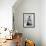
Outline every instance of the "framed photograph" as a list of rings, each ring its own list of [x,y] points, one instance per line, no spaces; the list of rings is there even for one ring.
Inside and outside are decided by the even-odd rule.
[[[29,27],[30,28],[34,28],[35,26],[35,13],[23,13],[23,27],[28,28]]]

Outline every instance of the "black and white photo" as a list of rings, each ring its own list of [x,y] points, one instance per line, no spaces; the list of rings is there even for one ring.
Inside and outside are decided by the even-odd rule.
[[[23,13],[23,26],[26,27],[31,27],[31,28],[35,27],[35,13]]]

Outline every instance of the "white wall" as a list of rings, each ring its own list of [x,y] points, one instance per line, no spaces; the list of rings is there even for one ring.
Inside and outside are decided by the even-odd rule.
[[[41,3],[41,15],[40,19],[41,23],[40,21],[41,25],[41,36],[42,40],[41,38],[42,42],[42,46],[46,46],[46,0],[42,0]]]
[[[12,28],[12,7],[16,1],[17,0],[0,0],[0,27],[6,27],[10,29]]]
[[[41,9],[41,1],[39,0],[23,0],[22,4],[21,2],[20,5],[18,7],[14,7],[13,9],[15,22],[15,29],[19,31],[17,32],[22,32],[23,33],[23,37],[26,38],[30,39],[35,41],[36,46],[41,46],[41,35],[40,31],[41,33],[40,28],[40,21]],[[24,28],[23,25],[23,14],[24,12],[29,13],[35,13],[35,28]],[[14,6],[16,6],[15,4]]]

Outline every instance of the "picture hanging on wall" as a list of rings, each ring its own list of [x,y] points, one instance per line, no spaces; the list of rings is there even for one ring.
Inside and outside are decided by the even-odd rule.
[[[28,28],[34,28],[35,26],[35,13],[23,13],[23,27]]]

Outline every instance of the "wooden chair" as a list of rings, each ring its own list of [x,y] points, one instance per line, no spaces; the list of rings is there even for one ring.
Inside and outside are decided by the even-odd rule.
[[[21,46],[22,42],[22,33],[15,33],[15,38],[16,46]]]
[[[35,43],[31,40],[26,40],[25,42],[25,46],[35,46]]]

